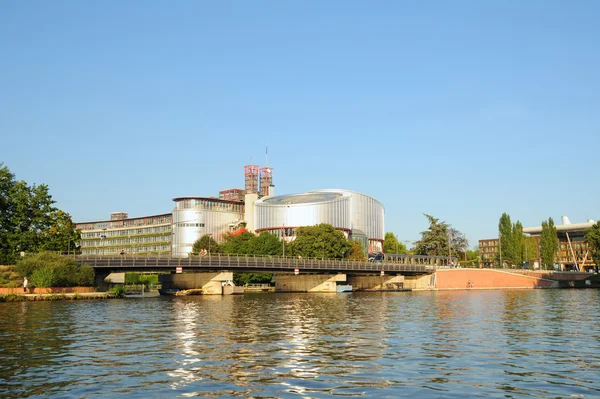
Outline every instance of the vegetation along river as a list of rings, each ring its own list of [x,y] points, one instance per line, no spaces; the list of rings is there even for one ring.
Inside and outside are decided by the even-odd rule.
[[[0,397],[31,398],[111,398],[118,397],[147,398],[199,397],[216,398],[319,398],[344,397],[385,398],[406,397],[433,398],[496,397],[513,398],[600,397],[600,290],[575,290],[452,291],[440,292],[317,294],[258,294],[238,296],[163,297],[132,299],[0,303]]]

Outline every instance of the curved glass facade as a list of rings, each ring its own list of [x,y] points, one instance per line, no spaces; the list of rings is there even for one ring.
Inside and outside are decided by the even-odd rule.
[[[276,196],[258,200],[255,204],[255,223],[257,231],[272,230],[276,233],[285,229],[288,238],[288,229],[302,226],[308,226],[323,223],[331,224],[336,228],[350,232],[355,231],[361,231],[360,235],[367,238],[369,250],[373,252],[381,251],[385,233],[384,228],[384,208],[382,204],[373,198],[363,194],[346,190],[328,189],[324,190],[316,190],[301,194]]]
[[[211,198],[197,198],[188,197],[184,198],[175,198],[176,205],[173,211],[173,224],[172,257],[187,257],[191,251],[193,243],[199,238],[207,234],[212,236],[212,238],[218,242],[222,242],[222,236],[229,231],[229,227],[244,218],[244,206],[242,202],[222,200]]]

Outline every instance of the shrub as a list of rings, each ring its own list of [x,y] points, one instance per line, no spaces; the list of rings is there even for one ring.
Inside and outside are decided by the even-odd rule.
[[[44,288],[55,286],[57,279],[56,274],[54,269],[50,267],[41,267],[34,270],[31,275],[31,282],[33,286]]]
[[[117,298],[123,298],[125,295],[125,287],[121,285],[114,286],[111,290]]]
[[[20,260],[14,268],[21,276],[30,276],[33,284],[39,287],[61,286],[66,287],[81,285],[82,286],[93,286],[94,282],[94,272],[90,265],[86,265],[80,266],[72,259],[61,256],[53,253],[47,252],[24,258]]]

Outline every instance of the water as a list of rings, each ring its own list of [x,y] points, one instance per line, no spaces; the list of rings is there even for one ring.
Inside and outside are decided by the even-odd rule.
[[[174,398],[179,397],[232,398],[320,398],[343,397],[383,398],[409,397],[458,398],[478,396],[511,398],[600,397],[600,290],[517,290],[509,291],[319,294],[274,294],[110,300],[0,303],[0,397],[54,398]]]

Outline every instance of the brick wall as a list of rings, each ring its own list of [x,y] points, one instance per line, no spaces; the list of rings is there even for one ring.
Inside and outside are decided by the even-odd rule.
[[[549,288],[553,286],[553,281],[536,277],[510,273],[505,271],[489,269],[453,269],[443,270],[438,269],[436,272],[436,289],[464,289],[468,288],[469,280],[472,284],[472,288],[477,289],[518,288]]]

